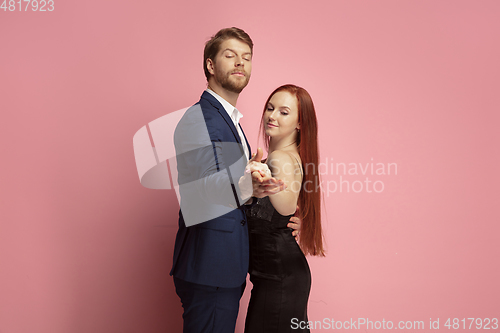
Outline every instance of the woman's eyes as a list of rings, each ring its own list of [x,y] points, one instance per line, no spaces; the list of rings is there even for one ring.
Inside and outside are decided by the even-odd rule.
[[[268,107],[267,106],[266,111],[274,111],[274,108],[270,107]],[[283,115],[288,115],[288,111],[281,111],[280,114]]]

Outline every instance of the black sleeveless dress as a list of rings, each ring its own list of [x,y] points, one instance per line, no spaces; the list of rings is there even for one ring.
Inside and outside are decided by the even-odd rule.
[[[287,227],[291,216],[284,216],[278,213],[272,205],[269,198],[266,197],[258,200],[257,204],[247,211],[250,247],[250,264],[249,269],[250,277],[253,287],[245,324],[245,333],[262,333],[309,332],[308,328],[304,330],[297,329],[301,322],[305,322],[300,326],[307,327],[307,306],[311,283],[311,275],[306,258],[292,235],[292,229]]]

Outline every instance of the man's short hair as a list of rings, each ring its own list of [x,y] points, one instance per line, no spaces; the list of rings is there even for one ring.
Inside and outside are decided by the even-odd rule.
[[[233,38],[245,43],[250,47],[252,54],[253,52],[253,43],[250,37],[246,32],[241,29],[234,27],[222,29],[215,34],[212,38],[205,43],[204,54],[203,66],[205,74],[207,81],[208,81],[211,75],[207,68],[206,63],[209,58],[215,63],[216,56],[219,51],[220,46],[222,42],[228,39]]]

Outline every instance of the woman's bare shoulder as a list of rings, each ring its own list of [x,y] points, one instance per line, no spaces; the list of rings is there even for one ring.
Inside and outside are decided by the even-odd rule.
[[[285,151],[281,150],[275,150],[269,154],[267,158],[267,161],[271,161],[286,162],[284,163],[293,161],[293,158],[290,152]]]
[[[267,163],[270,169],[273,174],[279,174],[283,172],[288,175],[301,175],[301,166],[299,160],[300,158],[290,151],[276,150],[268,155]]]

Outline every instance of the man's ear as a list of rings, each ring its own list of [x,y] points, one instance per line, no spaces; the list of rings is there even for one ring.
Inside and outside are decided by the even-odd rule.
[[[211,75],[214,75],[215,71],[214,73],[214,63],[212,59],[208,58],[207,58],[206,62],[206,66],[208,70]]]

